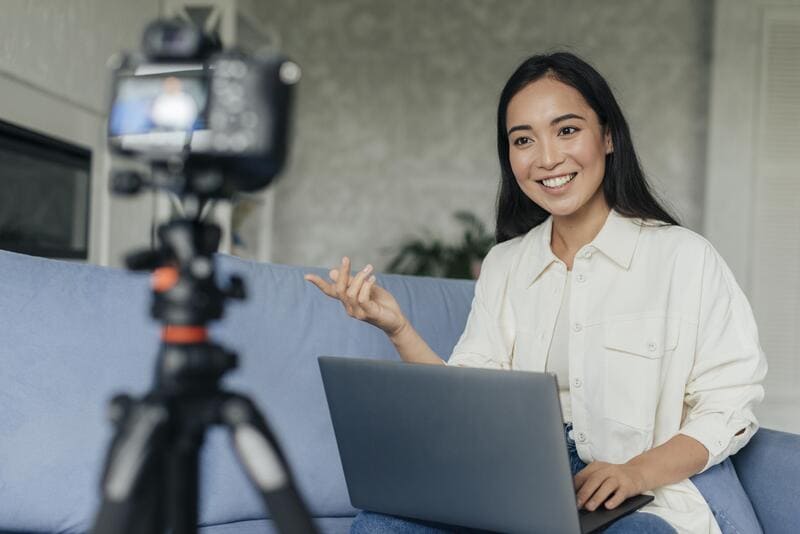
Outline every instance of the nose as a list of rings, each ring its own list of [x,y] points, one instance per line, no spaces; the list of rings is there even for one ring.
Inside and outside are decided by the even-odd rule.
[[[544,169],[551,170],[553,169],[563,162],[565,158],[563,154],[559,149],[556,142],[548,140],[543,140],[540,145],[539,161],[538,162],[539,167]]]

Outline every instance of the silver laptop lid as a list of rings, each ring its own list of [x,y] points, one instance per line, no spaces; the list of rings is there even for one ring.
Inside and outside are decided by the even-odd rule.
[[[555,376],[550,374],[422,365],[367,359],[319,357],[319,363],[352,506],[382,513],[505,532],[580,533],[574,490],[566,448]]]

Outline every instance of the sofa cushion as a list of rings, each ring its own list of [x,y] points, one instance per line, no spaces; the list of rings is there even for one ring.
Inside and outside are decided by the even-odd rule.
[[[800,533],[800,435],[763,428],[755,434],[744,448],[731,458],[744,488],[749,496],[756,514],[766,534]]]
[[[105,417],[108,400],[118,391],[139,395],[149,390],[158,344],[158,326],[149,316],[148,277],[119,270],[0,252],[0,437],[0,529],[41,532],[80,532],[88,530],[98,502],[98,481],[112,430]],[[220,277],[236,271],[246,279],[248,300],[229,304],[225,319],[211,329],[217,340],[240,353],[240,366],[224,381],[227,387],[249,395],[263,411],[282,445],[301,490],[314,516],[344,516],[356,514],[350,506],[317,364],[318,355],[355,356],[398,359],[396,352],[382,331],[346,316],[340,303],[328,298],[302,277],[305,272],[324,274],[325,270],[265,264],[218,256]],[[415,326],[439,354],[447,357],[464,327],[473,291],[473,283],[378,274],[378,282],[393,292]],[[203,450],[201,521],[207,525],[269,517],[237,464],[223,430],[213,429]]]
[[[234,389],[245,392],[255,399],[277,434],[309,505],[316,516],[355,515],[355,510],[350,505],[317,361],[319,355],[347,356],[398,359],[396,351],[383,332],[372,326],[348,317],[340,303],[324,295],[312,284],[301,277],[307,271],[326,277],[326,270],[262,264],[225,257],[220,262],[220,273],[238,272],[247,279],[248,300],[230,306],[225,322],[213,330],[216,338],[240,353],[241,369],[231,374],[229,383]],[[392,292],[411,321],[436,352],[447,358],[464,327],[474,287],[472,282],[378,274],[378,283]],[[209,517],[218,520],[257,517],[261,504],[251,493],[246,500],[242,498],[250,486],[229,472],[236,471],[225,441],[220,440],[207,447]]]
[[[761,534],[762,530],[751,503],[738,477],[731,459],[727,459],[690,479],[701,493],[709,505],[723,534]]]
[[[157,343],[157,326],[147,315],[147,277],[82,264],[52,261],[0,251],[0,407],[0,529],[54,532],[74,532],[84,530],[95,507],[98,491],[97,478],[111,430],[105,416],[107,401],[116,391],[143,392],[148,384]]]

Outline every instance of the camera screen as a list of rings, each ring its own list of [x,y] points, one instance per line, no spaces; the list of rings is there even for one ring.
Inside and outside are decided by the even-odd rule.
[[[179,152],[188,147],[192,150],[199,150],[207,143],[209,132],[207,128],[208,86],[206,77],[201,69],[152,74],[126,75],[118,77],[109,117],[108,130],[110,140],[123,150],[151,152]]]

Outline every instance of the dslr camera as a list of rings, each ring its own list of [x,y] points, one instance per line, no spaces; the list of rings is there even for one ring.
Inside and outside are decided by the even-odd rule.
[[[276,53],[249,55],[239,51],[223,51],[218,39],[190,23],[178,20],[157,20],[144,31],[141,54],[121,54],[113,62],[112,94],[108,122],[108,140],[112,152],[149,163],[153,176],[146,178],[134,171],[117,172],[112,179],[116,192],[133,194],[146,185],[167,189],[180,196],[193,195],[203,198],[229,198],[237,191],[254,191],[267,186],[281,170],[286,159],[289,112],[293,86],[300,78],[300,69],[295,63]]]

